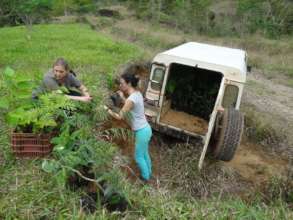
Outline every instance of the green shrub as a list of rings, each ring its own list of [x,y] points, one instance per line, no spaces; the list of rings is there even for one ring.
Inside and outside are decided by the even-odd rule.
[[[3,97],[0,102],[0,108],[6,110],[6,120],[13,129],[20,132],[30,132],[39,133],[51,131],[58,126],[57,120],[62,121],[62,111],[74,111],[76,108],[74,104],[67,98],[63,95],[56,92],[41,95],[38,100],[33,100],[31,95],[34,84],[30,79],[23,75],[15,72],[10,68],[8,66],[1,75],[2,81],[0,85],[0,90],[4,96]]]
[[[242,18],[245,22],[241,24],[246,28],[249,33],[253,33],[257,31],[257,30],[261,30],[265,36],[275,38],[282,34],[290,34],[292,31],[291,25],[293,20],[293,3],[285,0],[280,1],[278,0],[269,0],[271,1],[265,0],[258,1],[248,0],[238,0],[237,14]]]

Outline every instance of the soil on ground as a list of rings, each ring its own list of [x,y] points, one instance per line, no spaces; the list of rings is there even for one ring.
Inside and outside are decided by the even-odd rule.
[[[233,159],[229,162],[225,163],[222,165],[230,167],[234,169],[244,178],[257,185],[260,185],[268,181],[272,177],[281,177],[286,175],[287,171],[287,167],[288,161],[284,159],[275,156],[273,157],[268,154],[263,150],[261,146],[251,143],[247,142],[241,144],[238,148]]]
[[[186,130],[190,132],[199,134],[203,135],[207,132],[208,128],[208,123],[203,119],[186,113],[181,111],[177,111],[170,109],[161,117],[160,122],[166,124]]]

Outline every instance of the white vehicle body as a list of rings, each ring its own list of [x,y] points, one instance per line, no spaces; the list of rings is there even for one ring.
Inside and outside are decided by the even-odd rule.
[[[246,52],[242,50],[193,42],[189,42],[158,54],[154,58],[152,62],[150,76],[145,95],[147,101],[145,107],[146,114],[155,128],[166,128],[173,130],[191,137],[201,137],[204,145],[199,164],[199,168],[201,168],[209,143],[215,124],[217,113],[219,110],[231,107],[239,111],[244,84],[246,81],[247,65]],[[160,120],[166,92],[166,87],[173,63],[175,65],[182,65],[188,68],[200,69],[202,71],[212,71],[221,74],[221,78],[219,81],[219,87],[215,102],[209,117],[208,124],[208,128],[206,134],[198,134],[184,129],[184,127],[178,127],[166,124],[165,124]],[[234,92],[236,96],[234,101],[227,106],[224,103],[228,102],[224,95],[227,87],[231,88]],[[180,77],[184,77],[184,72],[180,72]]]

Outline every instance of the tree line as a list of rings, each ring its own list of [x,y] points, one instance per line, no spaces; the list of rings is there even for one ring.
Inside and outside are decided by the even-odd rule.
[[[200,33],[222,36],[234,34],[235,35],[251,34],[256,32],[260,32],[266,36],[272,37],[276,37],[282,34],[292,34],[293,26],[293,1],[289,0],[232,0],[228,1],[206,0],[154,0],[148,1],[144,0],[134,1],[128,1],[131,9],[135,10],[137,18],[152,20],[155,22],[165,23],[179,28],[186,32],[195,30]]]
[[[140,19],[171,26],[176,28],[185,32],[191,32],[195,31],[199,33],[218,36],[251,34],[257,32],[269,37],[275,37],[292,34],[293,26],[293,4],[292,0],[228,0],[224,1],[214,0],[107,0],[10,0],[0,0],[0,26],[11,25],[26,24],[31,25],[34,23],[44,22],[55,16],[78,14],[93,13],[102,8],[118,4],[124,5],[133,11],[138,19]]]

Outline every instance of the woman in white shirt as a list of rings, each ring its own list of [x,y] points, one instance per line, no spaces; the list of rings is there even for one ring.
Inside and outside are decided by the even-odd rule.
[[[108,113],[113,117],[119,120],[125,119],[130,121],[131,127],[135,134],[135,160],[139,168],[141,173],[141,177],[145,180],[149,180],[152,174],[152,169],[151,160],[149,154],[149,143],[152,135],[152,131],[150,126],[146,119],[144,112],[144,108],[143,97],[141,93],[137,88],[138,83],[139,79],[135,74],[126,73],[121,76],[120,81],[120,95],[125,101],[123,106],[120,112],[118,113],[113,112],[111,109],[107,108]],[[128,95],[127,99],[124,98],[123,93]]]

